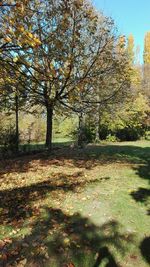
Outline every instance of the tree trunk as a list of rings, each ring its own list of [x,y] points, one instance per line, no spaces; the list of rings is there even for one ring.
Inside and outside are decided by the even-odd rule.
[[[79,117],[79,121],[78,136],[78,146],[82,148],[83,148],[85,139],[84,134],[84,121],[83,114],[84,113],[80,112]]]
[[[95,142],[98,143],[100,139],[99,136],[100,138],[99,132],[100,128],[99,130],[100,126],[100,104],[99,103],[97,104],[96,111],[95,126]],[[97,92],[97,96],[96,96],[98,103],[99,101],[100,101],[100,97],[99,92]]]
[[[99,120],[96,121],[95,131],[96,129],[95,134],[95,142],[98,143],[99,141]]]
[[[53,107],[51,105],[47,105],[47,123],[46,138],[46,146],[50,152],[51,148],[52,150],[52,133],[53,117]]]
[[[16,134],[15,141],[15,149],[17,153],[19,149],[19,105],[18,100],[18,96],[16,93],[15,98],[15,112],[16,126],[16,130],[15,128],[16,133],[14,134]]]
[[[98,143],[100,139],[100,120],[101,114],[100,109],[100,105],[98,105],[97,110],[95,122],[95,142]]]

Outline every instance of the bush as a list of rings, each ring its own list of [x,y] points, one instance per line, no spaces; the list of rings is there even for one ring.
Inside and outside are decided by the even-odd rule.
[[[100,140],[106,140],[107,136],[112,133],[111,132],[110,130],[109,130],[107,125],[100,125],[100,127],[99,136]]]
[[[121,141],[135,141],[140,139],[144,134],[145,130],[141,128],[137,127],[135,128],[125,127],[124,129],[120,129],[116,131],[116,137]]]
[[[126,127],[122,129],[118,129],[114,130],[109,129],[108,125],[101,125],[100,127],[100,131],[99,135],[101,140],[106,140],[111,142],[120,141],[135,141],[141,139],[142,135],[143,136],[148,140],[150,138],[149,135],[144,126],[136,127]]]
[[[118,141],[117,137],[114,135],[108,134],[107,138],[106,136],[106,141],[113,142],[114,142]]]
[[[145,139],[149,141],[150,139],[150,130],[146,130],[145,133],[144,138],[145,136]]]
[[[84,126],[83,130],[83,134],[85,142],[89,143],[95,140],[95,133],[93,129],[93,128],[90,127],[86,125],[87,126]]]
[[[13,126],[10,126],[12,127],[6,129],[6,128],[1,129],[0,132],[0,143],[2,147],[2,152],[4,153],[10,151],[15,151],[16,149],[16,142],[17,142],[16,138],[16,134],[15,130]]]
[[[79,134],[79,130],[76,130],[72,132],[72,137],[77,140],[78,140],[78,143],[89,143],[94,141],[95,139],[95,134],[93,130],[93,129],[86,125],[83,127],[82,128],[82,129],[80,133]]]
[[[123,141],[135,141],[141,139],[142,137],[148,140],[150,139],[150,131],[144,125],[142,126],[130,127],[132,126],[127,126],[122,129],[110,129],[108,125],[106,124],[107,125],[102,124],[101,126],[100,124],[99,139],[101,140],[105,140],[110,142]],[[83,127],[81,136],[84,144],[86,141],[86,143],[95,141],[95,129],[94,125],[90,124],[92,125],[86,125]],[[74,135],[77,139],[78,136],[78,133],[76,130]]]

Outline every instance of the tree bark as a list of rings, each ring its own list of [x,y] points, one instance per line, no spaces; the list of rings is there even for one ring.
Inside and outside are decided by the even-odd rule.
[[[46,138],[46,147],[47,147],[50,152],[52,148],[52,134],[53,118],[53,108],[52,106],[48,104],[47,107],[47,123]]]
[[[16,93],[15,98],[15,114],[16,126],[16,130],[15,128],[16,133],[14,134],[16,134],[15,143],[15,149],[17,153],[19,149],[19,105],[18,100],[18,96]]]
[[[98,104],[96,116],[95,121],[95,142],[98,143],[100,139],[100,133],[99,135],[100,131],[100,118],[101,114],[100,113],[100,105]]]
[[[95,143],[98,143],[99,141],[99,120],[97,120],[96,123],[95,129],[96,127],[95,136]]]
[[[84,147],[84,140],[85,142],[84,138],[85,140],[84,133],[84,121],[83,114],[84,113],[80,112],[79,117],[79,121],[78,136],[78,146],[82,148]]]

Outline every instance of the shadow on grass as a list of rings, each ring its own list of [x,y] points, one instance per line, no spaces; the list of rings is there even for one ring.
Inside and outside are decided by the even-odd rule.
[[[100,249],[98,253],[98,257],[93,267],[99,267],[101,263],[102,263],[104,259],[107,259],[108,260],[107,265],[104,266],[109,267],[118,267],[117,263],[116,263],[115,259],[111,253],[110,253],[108,248],[107,247],[104,247],[100,248]]]
[[[43,166],[50,165],[54,164],[58,166],[63,166],[67,161],[71,162],[73,166],[84,168],[91,169],[98,165],[106,164],[116,162],[120,163],[143,164],[137,171],[138,171],[139,176],[143,178],[148,179],[148,170],[150,162],[148,160],[150,157],[150,147],[139,147],[131,145],[132,146],[120,145],[89,145],[83,149],[73,148],[61,146],[63,147],[57,150],[53,149],[51,153],[46,152],[42,152],[37,154],[20,157],[15,158],[14,154],[13,157],[15,159],[8,160],[6,159],[1,161],[0,168],[0,172],[1,174],[9,172],[24,172],[28,171],[31,167],[32,161],[37,161],[38,167]]]
[[[141,188],[141,187],[137,190],[131,193],[132,198],[136,201],[144,204],[147,210],[147,215],[150,215],[150,209],[148,208],[150,204],[150,187],[148,188]],[[133,168],[136,170],[137,175],[143,179],[149,180],[148,181],[148,186],[150,186],[150,161],[148,155],[147,156],[147,160],[145,157],[145,160],[143,164],[140,164],[137,166]]]
[[[148,154],[150,157],[150,147],[140,147],[132,145],[132,142],[131,145],[121,145],[121,143],[118,145],[99,145],[93,145],[87,146],[87,150],[88,154],[94,158],[99,158],[99,160],[102,156],[106,156],[106,159],[115,160],[120,160],[120,162],[139,163],[141,163],[148,159]]]
[[[44,143],[42,144],[34,144],[30,143],[32,144],[26,144],[20,145],[20,150],[21,152],[25,152],[27,153],[32,151],[33,152],[44,150],[46,150],[45,144]],[[53,142],[52,145],[53,148],[60,148],[64,147],[69,146],[74,143],[72,142],[74,141],[66,141],[62,142]]]
[[[42,152],[47,151],[47,149],[44,143],[38,143],[36,144],[32,143],[28,144],[28,143],[26,144],[20,144],[19,147],[19,151],[16,153],[14,149],[13,151],[11,147],[11,149],[3,147],[2,145],[0,148],[0,159],[9,159],[14,158],[14,153],[15,155],[15,157],[19,157],[27,155],[33,155]],[[57,150],[62,148],[71,146],[73,143],[73,141],[65,141],[63,142],[53,142],[52,145],[53,149]]]
[[[68,181],[63,180],[62,175],[58,174],[59,185],[53,181],[45,181],[29,186],[0,191],[1,214],[0,223],[7,224],[18,227],[23,227],[24,220],[31,220],[30,224],[31,232],[24,237],[17,237],[12,239],[11,242],[8,240],[4,241],[4,245],[1,245],[2,255],[4,255],[1,259],[2,266],[6,266],[6,261],[10,267],[15,261],[17,265],[21,261],[27,260],[27,266],[67,266],[71,261],[77,266],[90,266],[97,267],[106,259],[108,266],[119,266],[111,249],[111,245],[123,254],[127,249],[128,243],[132,241],[132,235],[120,232],[120,224],[116,221],[109,221],[100,227],[96,226],[87,218],[82,217],[79,213],[72,216],[67,215],[61,210],[48,207],[43,208],[47,218],[41,216],[41,211],[34,205],[34,201],[40,201],[47,196],[48,193],[52,194],[57,191],[62,190],[65,192],[70,191],[76,192],[76,188],[85,186],[87,182],[79,181],[76,176],[69,184],[70,177],[68,175]],[[149,172],[150,168],[149,163],[150,148],[144,148],[133,146],[123,146],[109,145],[107,146],[89,146],[83,150],[77,149],[65,148],[58,150],[54,150],[51,155],[44,152],[40,154],[24,157],[12,160],[5,160],[1,163],[0,170],[1,177],[10,172],[22,173],[31,170],[36,172],[36,168],[32,165],[33,160],[38,168],[49,165],[62,166],[69,166],[81,168],[91,169],[100,164],[106,164],[115,162],[124,163],[135,163],[138,165],[133,167],[141,178],[149,180]],[[144,188],[140,188],[137,192],[132,193],[132,197],[137,201],[146,203],[149,193],[149,189]],[[146,247],[147,241],[144,240],[141,246],[141,252],[147,261],[149,260]],[[33,216],[37,218],[36,221],[32,221]]]
[[[140,248],[142,255],[146,261],[150,264],[150,237],[147,237],[141,242],[140,247]]]
[[[99,227],[94,224],[88,218],[80,216],[82,215],[78,213],[71,216],[66,214],[60,209],[54,209],[46,206],[42,208],[45,215],[44,219],[40,214],[37,220],[30,225],[31,230],[30,233],[23,237],[17,237],[10,240],[5,239],[1,250],[2,256],[0,262],[1,266],[21,266],[18,264],[25,263],[28,267],[39,266],[66,267],[71,266],[82,267],[80,266],[89,267],[89,266],[98,267],[104,260],[108,261],[106,266],[117,267],[121,266],[115,258],[113,249],[117,251],[117,254],[125,255],[128,250],[129,243],[132,243],[134,238],[131,233],[123,233],[120,226],[117,221],[109,221]]]
[[[75,167],[89,170],[93,168],[98,165],[104,165],[110,163],[126,163],[137,164],[133,168],[136,172],[138,176],[149,181],[150,177],[150,147],[141,147],[125,145],[90,145],[82,149],[78,149],[64,148],[57,150],[54,149],[51,154],[44,152],[38,154],[32,155],[10,160],[5,160],[1,161],[0,166],[0,180],[2,180],[5,174],[12,172],[21,173],[25,173],[29,171],[35,172],[39,169],[45,167],[54,165],[55,166],[60,167],[60,166],[68,168],[69,167]],[[133,192],[131,195],[136,201],[146,203],[149,196],[149,189],[145,188],[139,188],[138,192]]]
[[[101,179],[95,179],[87,181],[82,179],[81,173],[77,172],[72,175],[64,175],[61,173],[54,174],[52,177],[47,180],[34,184],[26,186],[3,190],[0,191],[0,224],[15,224],[22,223],[24,219],[38,214],[39,212],[37,208],[32,206],[34,201],[40,201],[48,196],[48,197],[52,197],[57,198],[61,192],[61,197],[63,197],[65,193],[69,191],[76,192],[83,189],[87,184],[97,183],[103,182],[104,179],[109,179],[109,177],[104,177]]]
[[[139,188],[139,189],[131,193],[132,198],[136,201],[144,204],[147,210],[147,215],[150,215],[150,209],[148,208],[150,203],[150,189],[144,188]]]
[[[73,148],[73,149],[67,147],[57,150],[54,149],[51,153],[42,152],[38,154],[26,156],[10,160],[5,160],[1,161],[0,166],[0,180],[2,180],[5,174],[12,172],[21,173],[25,173],[30,170],[34,173],[38,169],[49,166],[66,167],[75,167],[89,170],[93,169],[96,165],[104,165],[110,163],[126,163],[137,164],[133,168],[136,172],[138,176],[149,181],[150,177],[150,147],[141,147],[125,145],[119,145],[90,145],[82,149]],[[133,192],[131,195],[136,201],[146,203],[149,196],[149,189],[145,188],[139,188],[138,192]]]

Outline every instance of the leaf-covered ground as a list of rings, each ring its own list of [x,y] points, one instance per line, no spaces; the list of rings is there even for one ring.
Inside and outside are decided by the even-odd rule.
[[[50,156],[43,152],[36,155],[28,156],[2,161],[0,167],[0,266],[55,267],[127,267],[145,267],[149,266],[150,260],[150,211],[149,202],[150,190],[149,186],[150,170],[149,164],[150,156],[150,146],[149,142],[136,142],[129,143],[94,145],[90,145],[83,149],[79,149],[67,147],[54,150]]]

